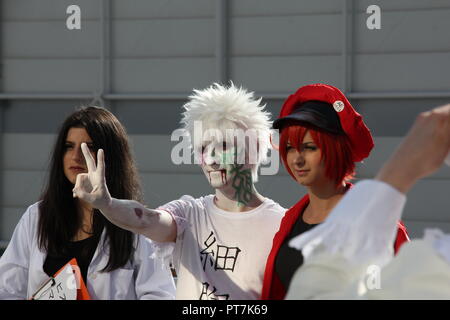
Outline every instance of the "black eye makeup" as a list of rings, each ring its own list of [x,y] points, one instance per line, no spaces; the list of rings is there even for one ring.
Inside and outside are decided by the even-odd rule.
[[[75,144],[72,142],[66,141],[64,144],[64,149],[66,149],[73,148]],[[86,143],[88,147],[91,151],[95,150],[94,144],[92,143]]]
[[[314,151],[318,149],[316,146],[312,145],[307,145],[302,147],[306,150],[309,150]]]

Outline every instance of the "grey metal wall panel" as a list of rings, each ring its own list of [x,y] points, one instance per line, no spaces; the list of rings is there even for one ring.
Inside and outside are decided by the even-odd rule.
[[[163,174],[155,173],[143,173],[141,176],[145,199],[145,202],[149,204],[150,207],[157,207],[175,199],[179,199],[182,195],[189,195],[196,197],[213,193],[213,191],[203,174],[197,174],[181,173],[171,174],[167,173]]]
[[[98,59],[11,59],[3,59],[3,69],[4,83],[3,90],[9,92],[57,92],[61,93],[76,92],[94,92],[99,90],[99,64]]]
[[[285,0],[281,1],[264,0],[231,0],[230,2],[231,12],[233,16],[243,16],[266,15],[274,16],[283,15],[306,15],[311,14],[334,13],[340,12],[342,7],[341,1],[330,0],[312,1]]]
[[[87,21],[83,22],[82,29],[74,31],[66,29],[66,21],[51,21],[44,20],[40,21],[26,21],[2,22],[2,41],[7,44],[3,46],[3,57],[7,59],[24,59],[37,60],[36,63],[40,63],[38,59],[70,59],[99,59],[100,51],[100,38],[101,34],[100,23],[96,21]]]
[[[216,79],[215,68],[215,62],[213,58],[165,58],[143,59],[115,59],[112,64],[114,77],[112,80],[112,90],[120,92],[189,92],[194,88],[203,88],[210,85]]]
[[[23,207],[1,207],[2,213],[0,216],[0,239],[3,240],[9,241],[12,235],[17,224],[22,216],[25,212],[27,207],[33,203],[30,203]]]
[[[301,186],[288,175],[284,170],[285,169],[280,168],[280,172],[284,172],[284,175],[266,176],[260,176],[259,180],[255,186],[258,191],[264,196],[268,197],[279,203],[282,207],[289,208],[299,201],[307,192],[306,188]]]
[[[171,155],[172,150],[179,142],[172,142],[169,135],[133,135],[131,138],[136,161],[140,172],[167,173],[177,174],[180,173],[187,173],[200,174],[201,171],[198,165],[192,164],[183,164],[177,165],[172,162]]]
[[[450,183],[449,179],[426,179],[418,182],[409,192],[407,196],[407,202],[405,208],[404,215],[405,219],[410,219],[417,220],[421,219],[425,221],[445,222],[450,223]],[[450,170],[447,166],[446,170]]]
[[[341,78],[342,66],[340,56],[307,56],[303,57],[235,57],[230,60],[230,68],[233,80],[237,82],[242,83],[252,90],[264,92],[275,92],[286,93],[286,96],[294,91],[300,86],[312,83],[323,82],[339,86]]]
[[[213,17],[215,13],[215,1],[205,0],[154,0],[150,1],[146,0],[134,0],[130,1],[112,0],[111,4],[113,11],[113,15],[115,19],[136,19],[181,18],[196,18]]]
[[[192,92],[191,89],[186,94],[186,99],[162,100],[123,100],[111,102],[107,101],[106,106],[112,109],[114,113],[126,128],[129,134],[162,135],[169,135],[180,126],[182,108],[183,104],[187,102],[187,97]],[[81,105],[98,104],[91,100],[88,99],[84,100],[14,100],[8,102],[9,106],[4,108],[4,132],[9,133],[55,133],[66,117]],[[266,104],[266,110],[270,112],[275,117],[277,116],[284,100],[274,99],[263,99],[262,104]],[[197,89],[204,88],[198,85]],[[237,81],[235,85],[241,85]],[[255,97],[260,97],[257,93]]]
[[[387,54],[372,54],[356,55],[354,59],[354,70],[353,91],[375,92],[380,91],[449,91],[450,87],[450,73],[446,72],[442,72],[448,64],[450,60],[450,52],[439,52],[435,53],[409,53]]]
[[[22,170],[18,171],[14,170],[4,170],[2,174],[2,185],[7,187],[2,189],[3,192],[2,197],[3,201],[2,206],[9,207],[22,207],[27,206],[37,201],[44,187],[44,183],[46,175],[46,172],[42,171],[28,171]]]
[[[365,13],[357,14],[353,25],[354,35],[354,44],[353,53],[357,54],[380,53],[401,53],[450,51],[450,41],[448,41],[448,30],[450,30],[450,8],[444,9],[440,8],[433,10],[410,11],[400,10],[402,11],[386,12],[382,6],[381,17],[381,29],[377,30],[369,30],[366,26],[366,22],[369,15]]]
[[[55,100],[16,100],[9,102],[8,106],[4,107],[3,113],[4,119],[4,132],[9,133],[56,133],[59,128],[66,117],[74,111],[75,111],[78,106],[89,103],[89,100],[65,100],[61,101]]]
[[[48,169],[50,154],[56,139],[56,135],[50,134],[26,134],[21,133],[17,134],[3,134],[3,150],[0,160],[5,170],[20,171],[44,171]]]
[[[326,15],[322,15],[280,17],[280,16],[247,17],[241,18],[232,18],[230,24],[230,48],[232,56],[307,56],[334,55],[340,55],[342,48],[342,18],[340,14]],[[326,37],[327,41],[323,41]]]
[[[357,164],[357,168],[356,170],[358,178],[373,178],[377,173],[382,166],[384,162],[386,162],[390,156],[401,142],[402,138],[398,137],[374,137],[374,143],[375,145],[370,154],[363,162]]]
[[[420,221],[408,220],[407,219],[402,222],[404,222],[406,227],[407,227],[408,233],[411,239],[423,237],[424,233],[424,229],[429,228],[438,228],[447,233],[450,233],[450,223],[438,222],[423,220]]]
[[[113,104],[115,114],[125,127],[129,134],[145,134],[170,135],[174,130],[178,128],[181,117],[182,105],[187,101],[175,100],[177,101],[156,100],[151,101],[118,101]]]
[[[391,155],[402,141],[404,139],[401,137],[374,137],[375,146],[370,155],[363,163],[357,163],[357,178],[373,178],[377,173],[384,163],[388,160]],[[424,179],[427,180],[434,180],[434,179],[446,181],[448,179],[450,179],[450,167],[444,165],[432,175]]]
[[[162,20],[154,19],[134,21],[136,20],[115,21],[112,31],[114,35],[112,55],[118,58],[140,58],[161,57],[165,58],[174,57],[210,57],[214,56],[215,42],[214,26],[215,22],[213,19],[180,19],[174,20]]]
[[[450,8],[450,3],[446,0],[429,0],[425,1],[419,0],[394,0],[396,1],[388,0],[379,0],[375,1],[371,0],[356,0],[358,1],[353,1],[355,6],[355,10],[365,12],[367,7],[373,4],[375,4],[381,7],[383,11],[410,11],[421,10],[419,11],[428,10],[438,9],[445,8]]]
[[[366,124],[371,130],[373,136],[380,137],[388,136],[389,137],[402,136],[406,135],[409,129],[414,122],[418,114],[434,107],[448,103],[448,99],[352,99],[351,103],[362,115]],[[386,75],[386,81],[391,78]]]
[[[35,20],[39,21],[48,20],[55,20],[66,21],[68,15],[66,12],[67,7],[74,4],[79,6],[81,10],[81,16],[83,20],[89,20],[98,19],[100,15],[100,1],[84,0],[39,0],[35,1],[23,0],[8,0],[2,2],[2,17],[3,21],[31,21]]]

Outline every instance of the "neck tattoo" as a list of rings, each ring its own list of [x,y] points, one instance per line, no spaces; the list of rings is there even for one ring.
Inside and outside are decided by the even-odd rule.
[[[233,180],[232,186],[235,191],[234,199],[238,201],[238,206],[243,206],[247,205],[250,201],[252,196],[252,178],[250,169],[242,169],[243,165],[235,165],[231,171],[231,173],[235,173]]]

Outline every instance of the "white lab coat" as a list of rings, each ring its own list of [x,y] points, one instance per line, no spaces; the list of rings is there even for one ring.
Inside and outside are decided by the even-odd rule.
[[[88,269],[87,278],[87,288],[92,299],[112,300],[119,299],[125,300],[140,299],[174,299],[175,293],[175,284],[168,267],[161,258],[154,257],[154,246],[150,240],[142,236],[138,236],[139,241],[132,260],[123,267],[110,272],[101,272],[107,263],[109,256],[109,248],[107,244],[102,245],[105,235],[104,231]],[[27,299],[49,278],[42,268],[47,254],[39,249],[37,235],[39,210],[37,202],[28,208],[16,227],[11,240],[6,250],[0,259],[0,299]]]

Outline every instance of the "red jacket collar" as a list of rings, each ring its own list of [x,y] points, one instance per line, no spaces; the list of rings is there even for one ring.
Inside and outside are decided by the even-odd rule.
[[[309,203],[309,195],[305,195],[301,200],[287,211],[281,221],[279,230],[274,236],[272,248],[268,257],[265,270],[263,285],[261,296],[261,300],[283,299],[286,290],[279,284],[275,284],[273,289],[272,287],[273,281],[279,282],[274,278],[278,276],[274,273],[275,259],[284,240],[291,230],[295,222],[299,217]]]

